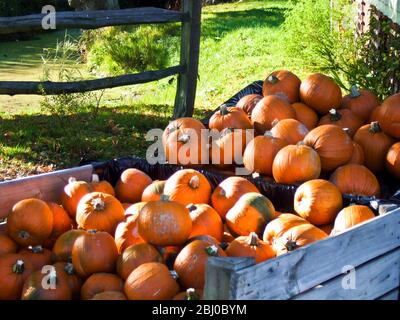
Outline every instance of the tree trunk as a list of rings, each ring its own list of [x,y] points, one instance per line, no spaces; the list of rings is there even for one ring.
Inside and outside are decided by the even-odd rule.
[[[74,8],[75,8],[76,11],[89,10],[106,10],[119,9],[119,4],[118,0],[68,0],[69,5]]]

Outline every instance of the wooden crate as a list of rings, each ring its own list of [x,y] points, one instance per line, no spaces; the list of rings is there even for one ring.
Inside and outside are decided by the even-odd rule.
[[[354,227],[341,234],[298,249],[293,252],[256,265],[252,258],[209,258],[206,274],[205,298],[211,299],[374,299],[397,300],[399,296],[400,276],[400,208],[399,208]],[[35,197],[48,201],[59,201],[59,196],[69,177],[73,176],[80,180],[91,181],[93,170],[91,165],[74,168],[0,183],[0,219],[6,218],[11,208],[17,201],[29,197]],[[355,289],[344,289],[342,283],[347,275],[342,272],[347,265],[355,268]]]

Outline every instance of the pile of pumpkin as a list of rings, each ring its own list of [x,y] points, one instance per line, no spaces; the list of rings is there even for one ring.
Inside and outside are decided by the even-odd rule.
[[[84,182],[71,178],[61,194],[60,204],[45,202],[36,198],[24,199],[14,205],[8,216],[5,230],[0,231],[0,299],[84,299],[105,300],[148,299],[201,299],[203,295],[207,259],[211,256],[254,257],[257,263],[270,259],[342,231],[356,224],[374,217],[372,212],[368,207],[357,205],[343,208],[341,191],[328,180],[318,179],[307,181],[298,188],[294,201],[295,214],[277,212],[270,200],[260,193],[256,186],[243,177],[229,177],[221,182],[214,190],[205,176],[194,169],[184,169],[176,172],[165,181],[154,181],[142,171],[131,168],[123,172],[115,188],[105,181]]]
[[[368,196],[379,196],[380,190],[375,174],[386,170],[392,175],[400,179],[400,98],[400,93],[386,98],[382,103],[374,93],[366,89],[360,90],[354,85],[350,93],[343,97],[340,87],[328,76],[318,73],[312,74],[302,81],[290,71],[280,70],[270,74],[263,83],[263,95],[251,94],[240,99],[234,108],[223,105],[209,119],[209,128],[217,130],[222,135],[210,144],[201,143],[200,139],[188,139],[188,130],[194,130],[201,137],[200,131],[206,127],[194,118],[182,118],[171,122],[164,132],[163,140],[166,157],[169,161],[177,159],[177,153],[185,146],[199,147],[198,158],[191,158],[191,164],[201,163],[203,155],[207,153],[211,156],[221,154],[219,167],[236,162],[235,159],[243,159],[243,164],[250,173],[256,173],[284,184],[297,184],[321,177],[330,177],[343,193],[357,194]],[[255,129],[255,138],[250,141],[246,137],[247,129]],[[241,137],[242,144],[234,143]]]

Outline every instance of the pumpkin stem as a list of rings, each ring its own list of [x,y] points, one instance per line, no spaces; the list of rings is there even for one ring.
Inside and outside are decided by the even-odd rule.
[[[350,89],[350,95],[353,99],[354,98],[361,96],[361,94],[358,89],[356,85],[352,85]]]
[[[275,75],[270,75],[267,77],[267,81],[272,84],[276,84],[279,80]]]
[[[99,176],[96,174],[92,174],[92,182],[96,182],[96,183],[100,182]]]
[[[338,112],[336,111],[338,110],[334,109],[335,108],[329,110],[330,116],[330,120],[334,122],[339,121],[342,117],[342,115]]]
[[[273,127],[276,126],[279,122],[279,120],[278,119],[274,119],[271,123],[272,128]]]
[[[74,177],[69,177],[68,182],[70,184],[75,182],[78,180]]]
[[[287,250],[288,251],[294,251],[298,246],[296,242],[292,240],[288,239],[286,243],[285,242],[285,246]]]
[[[177,140],[178,142],[187,143],[190,141],[190,136],[187,134],[181,134],[183,135],[179,136]]]
[[[40,245],[31,247],[30,248],[33,253],[43,253],[43,251],[44,251],[42,246]]]
[[[251,232],[249,235],[249,239],[248,244],[251,246],[258,246],[259,242],[259,240],[258,236],[255,232]]]
[[[105,203],[102,199],[98,198],[96,198],[92,200],[91,203],[92,204],[95,211],[103,211],[105,208]]]
[[[195,289],[194,288],[190,288],[186,290],[186,300],[200,300],[200,298],[198,294],[197,294]]]
[[[371,122],[369,130],[369,132],[374,133],[378,133],[382,131],[378,121],[373,121],[375,122]]]
[[[190,212],[195,211],[197,208],[195,204],[192,203],[188,205],[187,208]]]
[[[68,275],[74,275],[75,273],[75,271],[72,263],[69,262],[65,265],[64,270]]]
[[[210,246],[209,246],[204,249],[207,254],[211,256],[217,256],[218,250],[217,246],[213,245],[212,245]]]
[[[229,114],[229,109],[228,111],[227,106],[226,104],[222,104],[220,107],[220,111],[221,115],[225,116],[225,115]]]
[[[196,189],[199,188],[200,184],[200,179],[198,175],[194,175],[189,181],[189,185],[192,189]]]
[[[17,274],[21,274],[23,273],[25,269],[24,262],[23,260],[17,260],[15,264],[13,265],[12,270],[13,272]]]
[[[160,197],[160,201],[169,201],[169,196],[164,194],[161,194]]]
[[[23,230],[19,231],[18,235],[20,238],[25,240],[29,238],[30,236],[29,232],[25,231],[26,230]]]
[[[177,280],[179,277],[178,273],[174,270],[170,270],[170,274],[174,280]]]

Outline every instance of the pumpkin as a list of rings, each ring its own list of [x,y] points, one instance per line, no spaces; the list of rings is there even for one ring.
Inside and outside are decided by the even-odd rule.
[[[339,189],[332,183],[326,180],[320,179],[314,179],[306,182],[299,186],[295,193],[294,210],[303,218],[315,225],[321,225],[328,224],[333,222],[337,214],[342,209],[342,195]]]
[[[164,264],[156,262],[150,262],[141,265],[134,270],[132,272],[127,279],[124,286],[124,292],[129,300],[163,300],[172,299],[179,291],[179,286],[173,275]]]
[[[72,293],[72,299],[80,299],[80,293],[82,285],[82,280],[77,275],[75,271],[72,263],[68,262],[57,262],[53,265],[56,270],[57,274],[63,277],[66,277],[67,281]]]
[[[215,129],[221,131],[227,128],[238,129],[252,129],[252,125],[246,113],[243,109],[235,107],[228,107],[224,104],[220,106],[219,110],[212,115],[209,120],[209,129]]]
[[[118,251],[113,237],[108,233],[100,231],[90,230],[76,239],[72,249],[72,262],[77,274],[84,279],[94,273],[103,272],[113,272],[115,268],[115,264],[118,257]]]
[[[96,294],[101,293],[107,291],[116,291],[123,292],[124,283],[120,277],[114,274],[108,273],[97,273],[90,275],[83,284],[81,290],[81,300],[89,300],[93,298]]]
[[[128,300],[123,292],[113,291],[104,291],[106,292],[102,292],[95,295],[93,297],[91,300],[105,300],[109,301],[114,300]]]
[[[218,246],[207,241],[197,240],[190,243],[183,248],[175,259],[174,269],[179,276],[179,282],[183,288],[188,288],[203,289],[205,282],[205,270],[208,257],[215,256],[226,257],[225,252]]]
[[[39,270],[32,273],[26,280],[23,286],[21,297],[22,300],[72,300],[72,291],[69,285],[67,278],[63,274],[58,272],[56,268],[50,267],[47,273],[43,273]],[[42,284],[46,283],[47,286]]]
[[[334,227],[334,224],[332,223],[330,224],[322,225],[318,227],[320,229],[326,233],[328,235],[330,235]]]
[[[139,203],[132,204],[125,209],[125,216],[126,220],[129,216],[132,216],[137,215],[144,206],[145,204],[146,206],[147,202],[137,202]]]
[[[380,103],[378,98],[372,91],[364,89],[360,91],[355,84],[350,88],[350,92],[348,95],[344,96],[342,102],[341,107],[350,110],[364,122],[368,122],[372,112]]]
[[[189,238],[185,244],[185,245],[189,244],[189,243],[197,240],[201,240],[209,242],[212,244],[220,245],[222,243],[215,238],[215,237],[205,234],[201,234]]]
[[[141,201],[143,202],[156,201],[160,200],[161,194],[163,194],[166,181],[162,181],[158,180],[153,182],[143,190]]]
[[[352,156],[349,161],[348,164],[353,164],[364,165],[365,161],[365,158],[363,148],[357,143],[353,141],[353,152]]]
[[[318,178],[321,172],[321,161],[317,152],[312,148],[305,145],[302,141],[296,145],[289,145],[283,148],[277,153],[273,162],[272,169],[273,176],[276,182],[287,184],[295,184]]]
[[[19,254],[23,257],[24,261],[28,261],[31,263],[33,272],[34,271],[41,270],[43,266],[48,265],[50,265],[52,261],[52,252],[49,250],[40,246],[33,246],[35,247],[31,247],[20,249]]]
[[[302,224],[291,228],[287,231],[280,237],[275,239],[273,246],[277,256],[287,253],[296,249],[314,242],[325,238],[328,236],[325,232],[311,224]]]
[[[139,234],[145,241],[154,245],[163,246],[175,246],[184,244],[189,237],[192,229],[192,222],[189,214],[189,210],[183,205],[175,201],[170,201],[163,197],[161,201],[153,201],[146,204],[140,212],[138,220],[138,228]]]
[[[335,235],[348,229],[356,225],[375,217],[374,213],[372,211],[369,207],[362,205],[353,205],[355,204],[349,206],[342,209],[338,214],[334,222],[334,226],[332,234]]]
[[[385,99],[382,104],[378,114],[377,115],[377,119],[379,122],[383,131],[388,135],[396,139],[400,139],[400,92]]]
[[[295,112],[291,104],[278,96],[274,95],[269,95],[271,96],[266,96],[258,102],[252,112],[251,119],[253,126],[257,133],[262,134],[267,130],[272,130],[272,124],[275,119],[279,120],[288,119],[295,119]]]
[[[243,154],[245,150],[247,143],[254,138],[253,132],[240,129],[228,129],[223,130],[219,135],[218,139],[212,139],[211,144],[210,156],[212,164],[222,167],[234,164],[241,164],[243,158]]]
[[[349,194],[363,196],[372,196],[379,197],[380,193],[380,186],[378,181],[374,174],[368,169],[364,166],[355,164],[349,164],[340,167],[335,170],[331,176],[329,180],[338,187],[342,194]]]
[[[187,207],[189,211],[190,217],[192,221],[192,230],[189,237],[190,238],[203,235],[208,235],[214,238],[221,243],[224,230],[222,220],[218,213],[210,206],[206,204],[189,204]]]
[[[126,202],[135,203],[140,201],[143,192],[146,187],[152,183],[151,179],[148,175],[141,171],[134,168],[130,168],[123,171],[115,187],[116,197],[122,202]]]
[[[247,145],[243,155],[243,163],[246,169],[251,173],[256,172],[260,174],[269,176],[272,175],[272,164],[275,157],[279,150],[280,150],[287,145],[286,141],[280,138],[274,137],[270,131],[266,131],[263,135],[258,136],[251,140],[248,145]],[[259,155],[262,154],[262,157]]]
[[[274,137],[284,140],[289,144],[296,144],[301,141],[302,141],[309,131],[302,123],[297,120],[293,119],[286,119],[274,122],[273,123],[273,128],[270,130]]]
[[[328,114],[324,115],[320,120],[318,126],[330,124],[335,125],[343,129],[348,127],[348,134],[352,137],[359,128],[363,125],[363,121],[356,115],[351,111],[347,109],[335,110],[337,109],[331,109]]]
[[[58,262],[56,261],[72,262],[72,249],[75,242],[78,237],[86,233],[84,230],[78,229],[72,229],[62,234],[56,241],[53,247],[52,252],[52,260]]]
[[[119,222],[123,221],[125,217],[125,210],[119,201],[111,195],[99,192],[95,192],[85,195],[80,201],[76,213],[76,219],[79,228],[90,230],[90,229],[107,232],[113,235]]]
[[[398,178],[400,178],[400,142],[396,142],[398,143],[393,144],[389,149],[386,156],[386,167],[389,172],[393,175]]]
[[[213,208],[217,211],[220,216],[224,219],[226,214],[235,204],[243,194],[251,192],[255,192],[260,193],[256,186],[246,179],[242,177],[233,176],[227,178],[220,183],[214,190],[211,196],[211,203]]]
[[[41,245],[51,234],[53,226],[53,216],[52,212],[48,206],[44,201],[33,198],[25,199],[20,201],[15,204],[7,218],[7,231],[9,236],[16,242],[23,247],[30,246]]]
[[[52,248],[54,244],[59,237],[61,235],[72,228],[72,222],[68,214],[63,207],[53,202],[47,202],[47,206],[48,205],[53,215],[53,225],[51,234],[49,238],[44,241],[44,246],[48,248]]]
[[[242,109],[250,118],[252,111],[257,103],[263,98],[263,96],[258,94],[250,94],[244,96],[237,102],[236,107]]]
[[[263,83],[263,87],[262,91],[264,96],[279,94],[284,94],[288,99],[290,103],[293,103],[299,101],[299,92],[301,81],[296,75],[289,71],[285,70],[279,70],[273,72],[265,79]]]
[[[114,239],[115,237],[115,242],[117,246],[118,252],[120,254],[128,247],[134,244],[144,243],[144,241],[139,234],[138,227],[138,221],[140,210],[139,211],[127,217],[126,221],[119,223],[116,229]],[[147,203],[143,203],[142,207]]]
[[[255,232],[251,232],[248,236],[241,236],[232,241],[229,245],[225,251],[229,257],[254,257],[256,264],[267,260],[275,257],[275,253],[271,245],[264,241],[260,240]]]
[[[0,234],[0,256],[5,254],[12,253],[16,253],[18,249],[18,247],[17,243],[13,240],[6,234]]]
[[[172,299],[175,300],[203,300],[203,290],[191,288],[190,288],[185,291],[179,293]]]
[[[385,161],[387,153],[389,149],[394,142],[394,140],[383,132],[381,129],[379,122],[372,122],[371,124],[365,125],[360,128],[356,133],[353,138],[355,142],[359,144],[363,148],[365,159],[365,166],[373,172],[377,173],[383,171],[385,168]]]
[[[0,300],[15,300],[20,299],[22,289],[24,282],[31,273],[33,268],[30,262],[25,260],[20,254],[11,253],[0,256]]]
[[[305,125],[308,130],[311,130],[317,126],[318,122],[318,116],[316,112],[305,104],[300,102],[296,102],[298,103],[293,103],[292,106],[295,112],[295,118],[299,121]]]
[[[93,174],[92,181],[90,184],[92,189],[91,192],[100,192],[108,194],[112,196],[115,196],[115,191],[111,184],[108,181],[104,180],[100,181],[99,178],[100,177],[96,174]]]
[[[301,101],[307,105],[312,108],[317,112],[322,115],[328,113],[330,109],[334,108],[338,108],[341,104],[342,100],[342,95],[340,87],[329,77],[323,74],[319,73],[315,73],[310,75],[301,83],[300,90],[300,97]]]
[[[138,244],[132,245],[125,249],[119,257],[117,261],[116,269],[118,273],[123,280],[126,280],[132,271],[142,264],[150,262],[163,262],[162,257],[155,247],[149,244],[145,243]]]
[[[77,181],[75,177],[70,177],[66,186],[65,186],[61,195],[61,203],[63,207],[68,213],[72,219],[75,219],[76,211],[79,202],[82,197],[88,193],[93,192],[90,184],[84,181]]]
[[[164,147],[164,151],[169,137],[173,132],[178,131],[184,129],[193,129],[199,132],[204,129],[206,129],[204,125],[198,120],[191,117],[182,117],[184,118],[179,118],[172,121],[171,121],[165,129],[162,136],[162,142]]]
[[[275,218],[275,209],[271,201],[267,197],[255,192],[243,194],[232,208],[227,213],[225,218],[228,227],[235,235],[246,236],[253,232],[261,234],[268,222]]]
[[[280,237],[287,231],[291,228],[300,225],[305,224],[309,224],[308,221],[296,215],[288,213],[281,214],[275,219],[268,223],[264,230],[263,237],[263,241],[270,243],[268,244],[273,244],[274,240]]]
[[[205,176],[201,173],[195,170],[191,169],[184,169],[176,172],[166,181],[164,189],[164,194],[168,196],[170,201],[175,201],[180,203],[186,206],[191,203],[209,203],[211,192],[211,186],[209,182]]]
[[[318,154],[320,158],[322,171],[332,171],[339,166],[347,163],[352,157],[354,147],[351,139],[348,134],[338,127],[334,125],[321,125],[308,133],[304,139],[305,144],[313,148]]]

